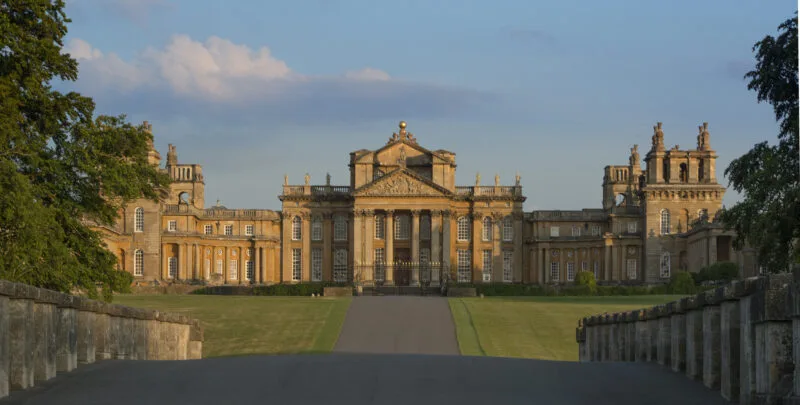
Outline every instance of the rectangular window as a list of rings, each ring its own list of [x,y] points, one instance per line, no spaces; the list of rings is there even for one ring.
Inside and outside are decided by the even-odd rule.
[[[385,248],[376,248],[374,251],[374,269],[375,273],[374,276],[376,281],[385,281]]]
[[[503,251],[503,282],[508,283],[513,282],[513,251]]]
[[[575,277],[575,273],[574,262],[568,262],[567,265],[567,281],[574,281]]]
[[[503,219],[503,241],[508,242],[512,241],[513,239],[513,219],[509,216],[508,216]]]
[[[225,236],[229,236],[233,235],[233,225],[225,225],[224,232]]]
[[[671,255],[666,251],[662,256],[660,266],[660,278],[670,278],[671,274]]]
[[[457,250],[457,276],[458,282],[462,283],[466,283],[471,281],[471,250]]]
[[[175,220],[172,220],[168,221],[168,231],[172,232],[176,232],[177,230],[177,221]]]
[[[637,223],[635,222],[628,222],[627,226],[628,230],[628,233],[636,233],[637,231]]]
[[[254,234],[254,226],[252,225],[246,225],[245,228],[245,235],[249,236],[253,236]]]
[[[552,282],[558,282],[560,277],[560,263],[558,262],[551,262],[550,277]]]
[[[236,259],[231,259],[229,262],[229,278],[233,280],[238,278],[238,260]]]
[[[492,250],[483,250],[482,254],[483,266],[482,273],[484,282],[491,282],[492,270],[492,263],[493,259]]]
[[[581,271],[584,272],[588,271],[588,262],[584,261],[581,264]]]
[[[637,279],[637,259],[627,259],[627,276],[629,280],[633,280]]]
[[[342,216],[336,216],[334,219],[334,241],[346,241],[348,232],[347,231],[347,220]]]
[[[213,234],[213,225],[205,225],[204,228],[204,233],[207,235],[209,235]]]
[[[572,235],[573,237],[577,237],[581,236],[581,229],[579,226],[573,225],[572,228]]]
[[[322,241],[323,227],[322,221],[318,218],[313,218],[311,225],[311,236],[313,241]]]
[[[246,261],[246,280],[250,281],[254,280],[255,276],[255,266],[253,261]]]
[[[322,281],[322,248],[313,248],[311,252],[312,253],[311,260],[311,265],[312,269],[311,276],[313,282],[318,282]]]
[[[471,232],[470,231],[471,226],[470,221],[468,217],[460,217],[457,221],[457,237],[458,241],[469,241]]]
[[[482,224],[482,241],[491,241],[492,239],[492,233],[493,231],[492,226],[492,222],[491,218],[487,217],[483,219]]]
[[[375,217],[375,239],[384,239],[385,237],[385,217],[382,215],[378,215],[376,216]]]
[[[301,248],[293,248],[292,251],[292,281],[300,281],[302,274],[302,263]]]
[[[599,273],[600,265],[599,261],[594,261],[593,264],[593,270],[594,276],[596,280],[599,280]]]
[[[168,262],[168,277],[171,278],[177,278],[178,264],[178,262],[177,257],[169,257]]]
[[[601,232],[601,227],[598,225],[592,225],[592,236],[600,236]]]
[[[222,275],[223,274],[224,262],[222,259],[218,259],[216,262],[216,274]]]
[[[560,230],[558,226],[551,226],[550,229],[550,236],[553,237],[559,237]]]
[[[334,253],[333,276],[334,282],[341,283],[347,282],[348,253],[347,249],[336,249]]]
[[[420,227],[419,231],[421,240],[430,240],[431,236],[431,217],[426,215],[420,216]]]
[[[135,263],[134,264],[134,275],[137,276],[143,276],[143,267],[144,261],[143,252],[140,250],[136,250],[134,256]]]
[[[425,282],[430,281],[430,248],[421,248],[419,254],[420,264],[420,269],[419,276],[421,281]]]
[[[406,215],[398,215],[395,219],[395,240],[408,240],[410,237],[410,217]]]

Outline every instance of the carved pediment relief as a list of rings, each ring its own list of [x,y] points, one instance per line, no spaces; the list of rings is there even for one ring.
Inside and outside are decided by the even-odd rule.
[[[412,196],[442,196],[444,193],[436,188],[404,172],[400,171],[386,176],[377,180],[363,189],[354,193],[359,196],[401,196],[405,195]]]
[[[430,154],[426,153],[411,145],[401,143],[397,143],[382,150],[377,153],[375,159],[376,163],[389,166],[398,165],[399,161],[401,160],[409,165],[430,164],[432,160]]]

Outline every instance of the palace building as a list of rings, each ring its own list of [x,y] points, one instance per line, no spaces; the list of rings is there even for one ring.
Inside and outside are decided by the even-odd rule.
[[[571,283],[579,271],[592,271],[600,283],[656,283],[666,281],[675,270],[695,271],[722,260],[737,263],[743,277],[757,274],[757,264],[752,249],[734,250],[733,234],[716,221],[726,189],[716,181],[716,157],[706,123],[699,127],[696,149],[665,148],[662,124],[657,124],[642,166],[637,144],[631,149],[628,164],[604,167],[602,207],[575,211],[557,210],[523,211],[524,195],[519,174],[511,185],[503,185],[497,175],[491,185],[485,185],[478,174],[472,186],[456,186],[456,154],[445,149],[427,150],[401,121],[398,129],[384,145],[374,150],[362,149],[349,153],[350,181],[345,185],[332,185],[328,175],[324,184],[312,184],[306,173],[303,184],[291,184],[285,175],[280,210],[232,209],[219,205],[205,207],[202,165],[179,163],[176,148],[170,144],[164,169],[173,180],[167,196],[159,202],[137,200],[123,208],[118,224],[100,228],[110,249],[118,256],[120,268],[133,274],[137,283],[200,280],[210,283],[257,284],[312,282],[358,282],[367,285],[438,285],[443,281],[482,283]],[[151,147],[150,162],[160,166],[162,156]]]

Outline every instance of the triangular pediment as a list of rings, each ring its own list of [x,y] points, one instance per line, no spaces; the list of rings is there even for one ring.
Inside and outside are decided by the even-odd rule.
[[[398,169],[361,187],[353,192],[354,196],[428,196],[433,197],[450,195],[449,190],[439,186],[420,176],[414,174],[404,169]]]

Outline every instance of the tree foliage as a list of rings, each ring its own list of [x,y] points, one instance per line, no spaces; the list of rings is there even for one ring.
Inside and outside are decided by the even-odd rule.
[[[62,53],[63,41],[70,20],[65,16],[63,0],[0,0],[0,278],[12,280],[66,292],[79,289],[94,297],[100,284],[107,299],[113,291],[128,289],[131,280],[129,275],[117,269],[115,256],[104,246],[100,234],[87,226],[87,222],[105,225],[113,224],[123,203],[142,197],[156,200],[170,179],[146,160],[153,137],[140,126],[136,127],[126,122],[124,117],[94,116],[94,104],[91,99],[74,92],[64,94],[53,89],[51,81],[75,81],[78,75],[78,64],[70,55]]]
[[[753,46],[757,61],[755,69],[744,75],[749,80],[748,89],[756,91],[758,101],[772,104],[780,128],[777,144],[772,145],[767,142],[758,143],[748,152],[732,162],[725,172],[733,189],[743,194],[743,200],[722,213],[722,219],[726,226],[737,231],[736,245],[741,248],[745,243],[757,249],[759,261],[771,272],[785,271],[792,262],[800,262],[800,248],[797,244],[800,237],[800,160],[798,156],[798,66],[797,13],[795,17],[787,20],[778,27],[779,34],[776,38],[769,35]]]

